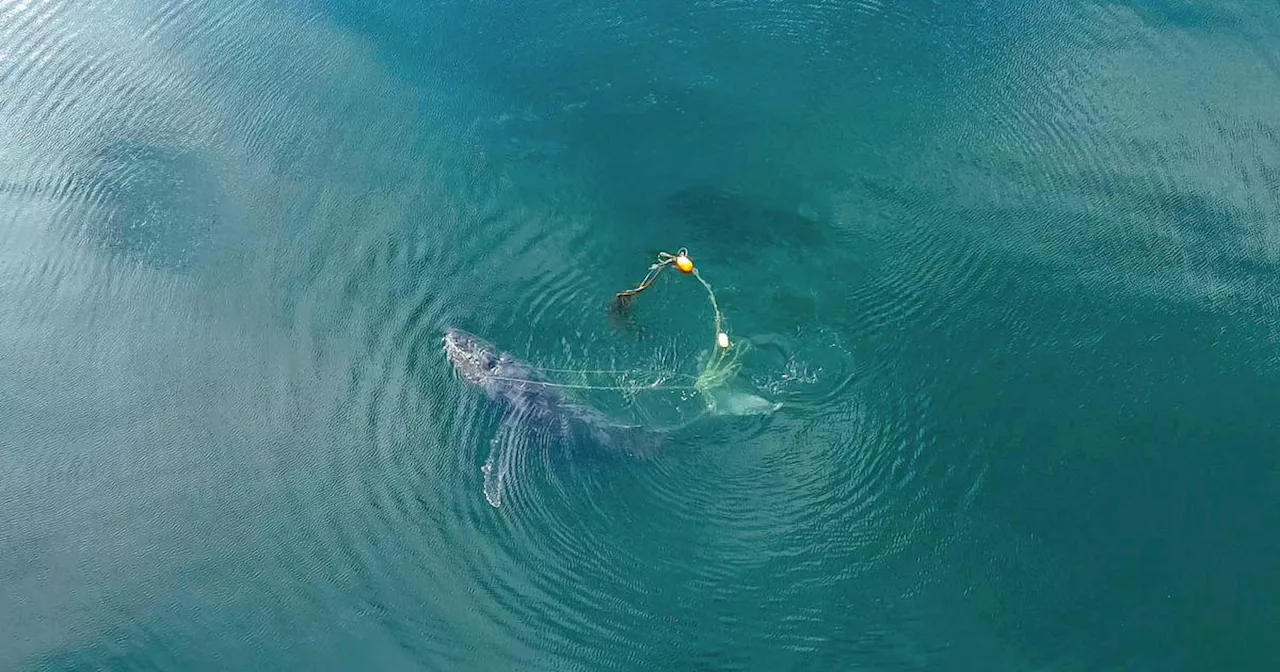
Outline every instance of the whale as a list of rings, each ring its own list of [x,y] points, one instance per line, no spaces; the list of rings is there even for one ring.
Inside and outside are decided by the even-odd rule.
[[[641,426],[617,421],[597,409],[573,399],[564,387],[548,379],[535,367],[500,349],[493,343],[465,330],[449,327],[443,334],[443,351],[460,380],[483,391],[486,397],[502,409],[502,424],[488,459],[483,467],[485,497],[494,508],[502,505],[508,479],[519,456],[517,452],[528,448],[530,435],[548,436],[561,445],[583,446],[587,449],[644,458],[652,456],[664,441],[662,436]]]

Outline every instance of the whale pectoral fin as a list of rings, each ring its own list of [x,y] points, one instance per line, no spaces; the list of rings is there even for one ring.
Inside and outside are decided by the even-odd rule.
[[[485,497],[489,504],[496,508],[501,506],[506,492],[508,479],[511,475],[518,455],[528,440],[515,412],[509,412],[503,419],[497,432],[491,441],[490,455],[481,469],[484,475],[483,490]]]
[[[557,417],[553,424],[556,431],[557,431],[560,439],[571,438],[573,430],[572,423],[565,417]]]

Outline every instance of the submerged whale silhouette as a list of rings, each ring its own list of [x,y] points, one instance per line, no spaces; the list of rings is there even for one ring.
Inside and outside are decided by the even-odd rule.
[[[483,470],[485,476],[484,491],[489,503],[496,507],[501,505],[506,480],[522,445],[522,435],[529,429],[548,430],[559,440],[581,442],[638,456],[650,455],[661,443],[661,436],[638,426],[616,422],[598,410],[570,399],[562,387],[547,379],[537,369],[498,349],[493,343],[460,329],[448,328],[443,337],[445,354],[461,379],[482,389],[489,398],[505,405],[502,429]]]

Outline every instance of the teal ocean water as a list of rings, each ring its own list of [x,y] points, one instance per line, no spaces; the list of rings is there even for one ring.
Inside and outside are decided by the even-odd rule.
[[[314,0],[0,0],[0,670],[1279,670],[1280,654],[1280,6],[1267,2],[1032,0],[1018,2],[686,0],[645,2]],[[573,390],[602,412],[660,429],[662,449],[639,457],[503,420],[503,407],[455,374],[441,347],[447,327],[465,328],[563,381],[610,380],[623,390]],[[783,405],[769,414],[697,414],[703,398],[687,384],[715,337],[705,291],[690,277],[668,272],[619,320],[609,298],[640,280],[658,251],[686,248],[714,290],[740,363],[735,388]],[[495,446],[509,448],[501,506],[485,499],[483,469]]]

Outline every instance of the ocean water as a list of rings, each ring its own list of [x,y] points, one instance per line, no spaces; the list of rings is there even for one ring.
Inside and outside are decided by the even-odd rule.
[[[681,2],[0,0],[0,670],[1267,670],[1280,668],[1280,9],[1269,2],[1025,0],[1020,2],[687,0]],[[604,412],[650,420],[700,402],[684,385],[715,336],[704,290],[688,277],[668,272],[619,321],[609,298],[640,280],[658,251],[685,248],[714,290],[742,364],[735,386],[783,405],[766,415],[690,415],[652,456],[630,459],[523,427],[501,507],[485,500],[482,467],[505,431],[502,409],[454,374],[440,347],[444,328],[466,328],[532,364],[572,377],[670,374],[649,396],[599,389],[590,402]]]

